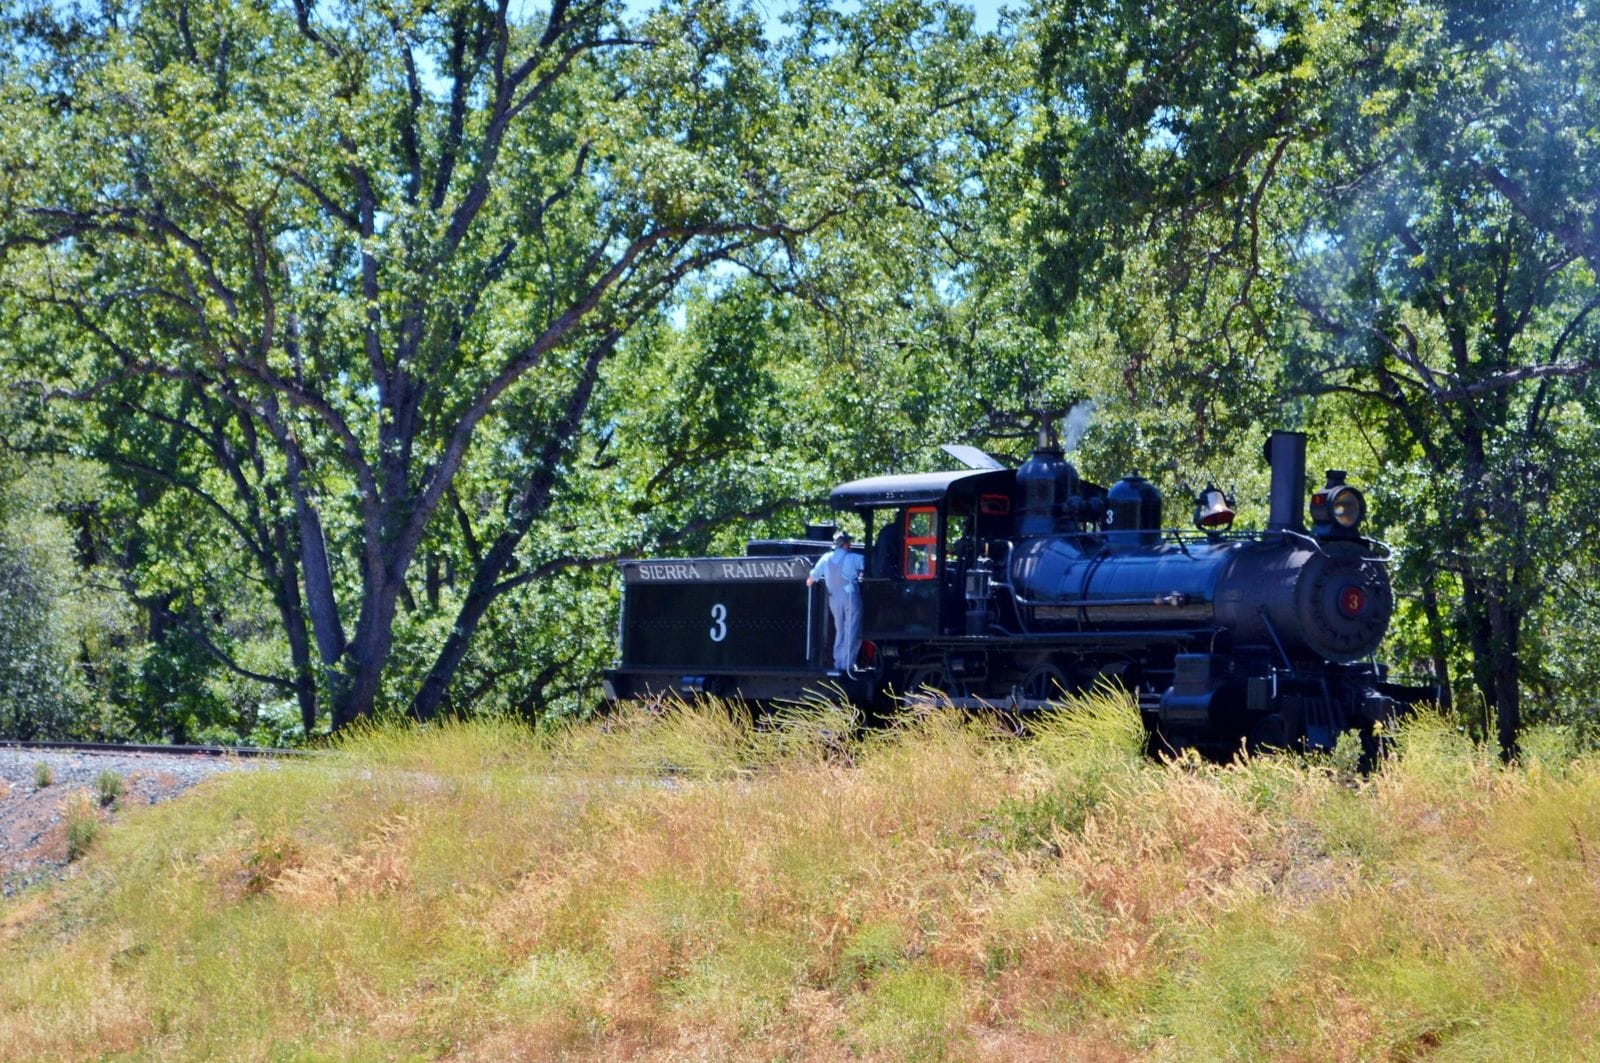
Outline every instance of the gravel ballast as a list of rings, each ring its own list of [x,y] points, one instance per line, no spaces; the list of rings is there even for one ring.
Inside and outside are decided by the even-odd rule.
[[[114,819],[118,810],[171,800],[199,782],[222,771],[256,770],[273,762],[230,757],[190,756],[153,753],[57,751],[0,746],[0,896],[10,896],[59,875],[68,862],[64,810],[75,793],[86,792],[98,806],[96,781],[103,772],[114,772],[122,781],[122,793],[114,808],[101,809],[101,815]],[[37,787],[41,763],[49,768],[50,784]]]

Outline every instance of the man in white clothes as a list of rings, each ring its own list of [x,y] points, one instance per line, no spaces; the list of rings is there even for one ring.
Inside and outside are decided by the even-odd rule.
[[[859,583],[864,567],[862,555],[850,551],[852,536],[842,529],[833,536],[834,549],[817,561],[806,581],[808,588],[820,580],[825,582],[836,634],[833,651],[834,669],[840,673],[846,672],[853,666],[860,642],[861,600]]]

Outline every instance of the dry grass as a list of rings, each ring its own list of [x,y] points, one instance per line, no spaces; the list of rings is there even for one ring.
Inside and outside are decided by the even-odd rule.
[[[1265,758],[1227,767],[1143,760],[1136,714],[1111,694],[1074,704],[1022,743],[951,712],[922,711],[891,731],[860,736],[838,709],[813,705],[759,729],[720,707],[670,709],[538,733],[505,723],[367,731],[325,760],[214,780],[188,800],[137,812],[104,832],[65,883],[0,907],[0,1058],[459,1059],[1409,1059],[1588,1058],[1600,1051],[1600,766],[1549,735],[1531,735],[1524,765],[1507,769],[1433,717],[1407,727],[1382,773],[1363,781],[1327,763]]]

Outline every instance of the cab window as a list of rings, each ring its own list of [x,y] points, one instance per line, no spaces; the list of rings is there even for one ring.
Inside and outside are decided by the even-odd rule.
[[[872,542],[867,561],[869,576],[876,578],[897,578],[902,572],[904,523],[900,512],[892,512],[884,522],[882,530]]]
[[[907,580],[926,580],[935,578],[937,574],[937,511],[935,507],[911,507],[906,511],[905,524],[903,573]]]

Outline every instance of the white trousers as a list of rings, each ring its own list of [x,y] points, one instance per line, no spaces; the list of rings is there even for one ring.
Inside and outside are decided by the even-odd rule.
[[[861,619],[861,600],[859,592],[834,594],[830,592],[828,598],[835,629],[835,639],[833,648],[834,670],[845,672],[853,666],[859,648]]]

